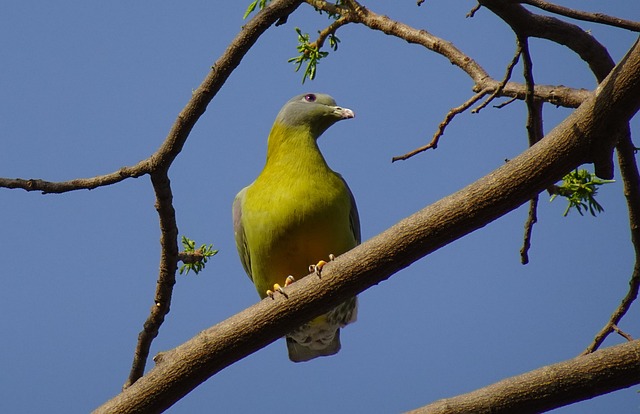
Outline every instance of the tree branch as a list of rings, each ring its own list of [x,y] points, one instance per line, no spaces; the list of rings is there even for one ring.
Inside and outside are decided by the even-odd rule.
[[[640,176],[635,157],[636,148],[634,146],[629,133],[627,133],[620,141],[617,146],[618,161],[624,186],[624,193],[626,198],[630,225],[631,238],[635,255],[635,263],[629,283],[629,288],[627,293],[604,327],[596,335],[592,343],[583,351],[582,355],[590,353],[598,349],[611,332],[616,330],[617,326],[628,311],[634,301],[637,299],[640,287]]]
[[[567,47],[581,57],[590,67],[599,82],[603,80],[614,65],[613,61],[605,47],[592,36],[579,27],[552,17],[537,15],[530,12],[519,4],[500,0],[479,0],[479,3],[490,10],[512,27],[515,33],[529,37],[543,38]]]
[[[0,187],[23,189],[27,191],[40,191],[44,194],[51,193],[61,193],[83,189],[91,189],[117,183],[127,178],[136,178],[149,173],[156,196],[156,206],[159,216],[161,235],[161,252],[160,269],[153,306],[142,330],[139,334],[130,374],[124,386],[125,389],[143,375],[151,344],[170,309],[170,305],[178,259],[178,230],[172,200],[172,194],[168,172],[172,163],[181,151],[192,129],[223,84],[264,31],[290,14],[301,4],[303,0],[275,0],[245,25],[223,54],[213,66],[211,71],[198,88],[194,91],[190,100],[178,115],[167,136],[157,151],[148,158],[131,167],[124,167],[113,173],[89,178],[82,178],[61,182],[53,182],[37,179],[22,179],[0,178]]]
[[[634,385],[640,382],[640,340],[607,348],[589,355],[558,363],[507,379],[469,393],[437,401],[421,408],[408,412],[414,414],[428,414],[445,413],[449,414],[478,413],[518,413],[523,414],[543,412]]]
[[[156,196],[155,206],[159,216],[161,235],[160,239],[161,249],[160,267],[153,305],[150,310],[150,314],[144,324],[143,329],[139,334],[134,354],[131,370],[123,388],[127,388],[143,375],[152,342],[157,337],[160,327],[170,310],[173,287],[176,281],[175,276],[178,260],[178,231],[175,213],[172,203],[173,197],[167,170],[151,174],[152,183]]]
[[[478,113],[492,101],[499,94],[503,91],[507,83],[510,79],[512,75],[513,70],[515,66],[518,63],[522,50],[519,43],[512,59],[508,65],[505,73],[504,77],[498,86],[484,102],[473,110],[472,113]]]
[[[128,178],[136,178],[146,174],[150,174],[160,169],[168,169],[175,158],[180,152],[190,132],[213,98],[233,71],[240,63],[245,54],[253,45],[264,31],[281,18],[291,14],[304,0],[274,0],[272,4],[265,8],[244,26],[241,31],[231,43],[225,52],[212,67],[211,71],[198,88],[194,91],[190,100],[179,114],[167,136],[158,150],[148,158],[131,167],[124,167],[112,173],[91,178],[83,178],[60,182],[52,182],[36,179],[22,179],[0,178],[0,187],[14,189],[18,188],[28,191],[41,191],[45,193],[60,193],[83,189],[92,189],[102,186],[114,184]]]
[[[4,178],[0,177],[0,187],[11,189],[22,189],[28,191],[40,191],[44,194],[55,193],[63,193],[76,190],[87,189],[91,190],[100,187],[114,184],[129,178],[136,178],[149,173],[152,171],[152,165],[150,159],[146,159],[131,167],[124,167],[114,172],[104,175],[88,178],[81,178],[60,182],[53,182],[37,179]]]
[[[393,157],[392,162],[401,160],[405,160],[429,149],[436,149],[440,138],[443,135],[446,128],[456,115],[465,111],[480,99],[488,93],[488,91],[482,90],[457,107],[451,109],[447,114],[444,119],[439,125],[437,130],[428,144],[413,150],[403,155]]]
[[[95,411],[101,413],[158,412],[172,405],[198,385],[219,371],[281,337],[302,323],[327,311],[339,303],[388,278],[395,273],[428,254],[491,222],[518,207],[555,182],[567,172],[586,162],[598,141],[615,139],[609,132],[627,124],[640,107],[640,44],[636,43],[633,48],[600,86],[596,93],[538,143],[496,170],[463,189],[421,210],[326,265],[322,277],[306,277],[286,288],[288,299],[278,294],[273,300],[268,298],[211,328],[200,333],[192,339],[172,350],[161,354],[156,358],[157,366],[130,387]],[[640,382],[640,376],[635,376],[633,381]]]
[[[149,160],[150,164],[157,166],[151,174],[151,179],[156,196],[156,207],[159,217],[161,233],[161,252],[160,269],[155,294],[154,303],[139,335],[129,376],[124,385],[126,389],[143,375],[152,342],[157,335],[167,313],[169,313],[178,260],[178,231],[175,213],[172,203],[172,193],[168,174],[170,166],[182,149],[185,142],[194,125],[205,111],[207,106],[232,72],[239,64],[243,57],[263,33],[273,24],[289,15],[301,4],[302,0],[282,0],[274,2],[259,13],[247,23],[213,66],[212,70],[201,84],[194,92],[190,100],[178,116],[162,146]]]
[[[474,82],[473,91],[477,93],[485,89],[491,92],[500,89],[501,83],[492,78],[476,61],[458,49],[451,43],[424,30],[414,28],[408,25],[378,14],[355,2],[357,9],[343,7],[338,10],[330,3],[319,0],[305,0],[316,8],[327,12],[338,13],[350,21],[364,25],[370,28],[424,47],[447,58],[451,63],[464,71]],[[536,98],[564,107],[577,108],[588,96],[590,92],[584,89],[576,89],[563,86],[543,85],[537,85],[535,89]],[[508,82],[498,96],[516,97],[523,100],[526,93],[526,85]],[[524,8],[516,4],[521,9],[526,12]],[[596,52],[594,55],[599,56]]]
[[[508,67],[506,76],[501,83],[492,79],[484,69],[477,63],[450,43],[424,30],[419,30],[405,24],[375,13],[361,5],[355,0],[349,1],[347,7],[337,10],[334,5],[320,0],[307,0],[314,8],[332,13],[340,12],[341,19],[362,24],[370,28],[405,40],[410,43],[418,44],[447,58],[453,65],[457,66],[467,73],[474,82],[473,91],[477,93],[492,93],[485,103],[477,108],[476,113],[497,96],[507,96],[525,100],[527,95],[527,86],[510,82],[507,82],[516,63],[520,52],[519,48],[514,59]],[[589,93],[588,91],[569,88],[562,86],[536,86],[533,91],[537,99],[559,105],[570,107],[577,107],[585,100]],[[394,157],[392,161],[403,160],[431,148],[435,147],[443,130],[441,122],[439,129],[429,143],[403,155]],[[445,127],[448,118],[455,115],[457,108],[453,108],[447,115],[445,119]],[[517,5],[522,11],[527,12],[522,6]],[[467,109],[464,103],[460,108]]]
[[[607,15],[600,13],[591,13],[572,9],[540,0],[516,0],[517,3],[532,5],[543,10],[556,14],[575,19],[597,23],[625,29],[637,32],[640,32],[640,23],[635,21],[627,20],[612,16]]]
[[[517,34],[517,44],[523,58],[523,74],[527,92],[525,97],[525,101],[527,108],[527,116],[526,127],[528,138],[528,142],[530,147],[537,143],[544,136],[543,125],[543,102],[539,100],[535,99],[534,92],[535,83],[533,73],[533,61],[531,56],[527,37]],[[529,212],[527,220],[525,224],[525,231],[523,245],[520,251],[522,265],[529,262],[528,252],[531,246],[531,242],[533,227],[537,221],[537,216],[538,194],[529,201]]]
[[[625,125],[610,132],[616,139],[603,141],[601,146],[593,149],[593,159],[597,175],[602,178],[611,178],[613,174],[612,150],[619,137],[618,156],[627,197],[632,240],[636,254],[636,263],[629,284],[629,291],[609,320],[583,354],[595,351],[615,328],[636,298],[640,284],[640,236],[639,232],[640,208],[640,184],[634,153],[635,149],[631,141],[629,126]],[[499,16],[513,28],[515,32],[548,39],[568,47],[588,63],[597,80],[601,82],[613,67],[613,61],[604,47],[594,38],[578,27],[554,18],[535,15],[525,10],[522,6],[493,0],[482,0],[481,3]],[[522,3],[544,3],[537,1],[523,1]],[[634,49],[639,44],[637,40]]]

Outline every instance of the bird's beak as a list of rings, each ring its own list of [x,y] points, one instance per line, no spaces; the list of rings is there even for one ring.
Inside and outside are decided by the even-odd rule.
[[[354,118],[355,116],[354,112],[350,109],[336,106],[334,107],[333,108],[333,113],[340,119],[347,119]]]

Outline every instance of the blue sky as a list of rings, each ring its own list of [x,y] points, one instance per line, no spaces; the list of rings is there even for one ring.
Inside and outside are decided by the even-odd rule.
[[[633,263],[624,198],[619,181],[602,188],[598,199],[607,211],[597,218],[572,213],[562,218],[565,202],[542,195],[529,266],[518,263],[527,208],[521,208],[429,256],[360,295],[359,321],[343,331],[340,354],[299,365],[288,361],[284,341],[278,341],[216,375],[170,409],[170,413],[275,411],[293,413],[399,412],[488,385],[500,379],[574,357],[587,346],[625,294]],[[229,211],[235,193],[254,179],[263,166],[268,131],[278,110],[291,96],[308,91],[326,92],[357,114],[355,119],[336,124],[321,139],[320,145],[330,165],[345,177],[357,199],[365,241],[410,214],[476,180],[527,148],[523,103],[458,116],[448,128],[437,150],[392,165],[390,159],[427,142],[449,109],[471,97],[471,80],[444,58],[415,45],[352,24],[340,30],[341,47],[320,64],[317,80],[304,84],[287,59],[295,55],[295,26],[313,34],[329,21],[303,4],[284,26],[271,28],[257,43],[211,103],[170,171],[180,233],[221,250],[201,275],[178,276],[171,311],[152,348],[152,354],[175,347],[201,331],[255,303],[259,298],[237,259]],[[158,148],[182,107],[242,25],[245,2],[121,2],[65,1],[41,4],[27,1],[4,6],[0,18],[2,62],[0,81],[0,176],[65,180],[107,173],[146,158]],[[1,412],[88,412],[118,393],[128,374],[136,339],[152,303],[159,261],[159,228],[148,176],[93,190],[46,196],[17,190],[0,190],[0,209],[4,218],[0,234],[3,286],[0,290],[0,330],[3,334],[0,362]],[[515,50],[513,33],[493,14],[480,10],[472,20],[464,17],[474,2],[428,1],[418,9],[413,1],[366,1],[371,9],[450,40],[498,79]],[[531,44],[536,82],[593,89],[595,80],[583,63],[562,47],[535,39]],[[633,412],[640,410],[638,387],[558,410],[562,413]],[[625,0],[593,1],[563,1],[562,5],[640,20],[640,5]],[[633,33],[580,23],[606,45],[616,62],[637,38]],[[545,106],[545,131],[549,131],[571,111]],[[637,337],[640,320],[636,303],[620,327]],[[614,336],[605,345],[623,342]],[[638,133],[637,117],[631,128]]]

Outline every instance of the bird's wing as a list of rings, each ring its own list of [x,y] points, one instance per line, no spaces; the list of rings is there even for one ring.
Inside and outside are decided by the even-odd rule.
[[[245,271],[253,282],[253,278],[251,268],[251,262],[247,245],[245,231],[242,222],[242,207],[246,192],[248,187],[244,187],[236,196],[234,200],[232,209],[233,215],[233,225],[236,245],[240,258],[242,264]]]
[[[351,191],[343,177],[340,175],[349,195],[351,208],[349,215],[350,227],[356,241],[356,245],[361,243],[361,232],[359,216],[355,199]]]

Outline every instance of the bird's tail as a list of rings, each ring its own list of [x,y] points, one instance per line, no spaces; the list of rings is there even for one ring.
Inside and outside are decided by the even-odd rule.
[[[311,346],[299,343],[294,339],[288,336],[286,337],[289,359],[294,362],[304,362],[322,356],[328,356],[336,354],[341,349],[340,336],[340,329],[337,329],[334,336],[333,340],[325,346],[321,348],[316,346]]]
[[[357,310],[358,306],[357,297],[352,297],[334,308],[327,313],[319,316],[289,333],[286,337],[289,354],[289,358],[294,362],[303,362],[321,356],[327,356],[336,354],[341,349],[340,338],[340,329],[350,323],[354,322],[357,318]]]

